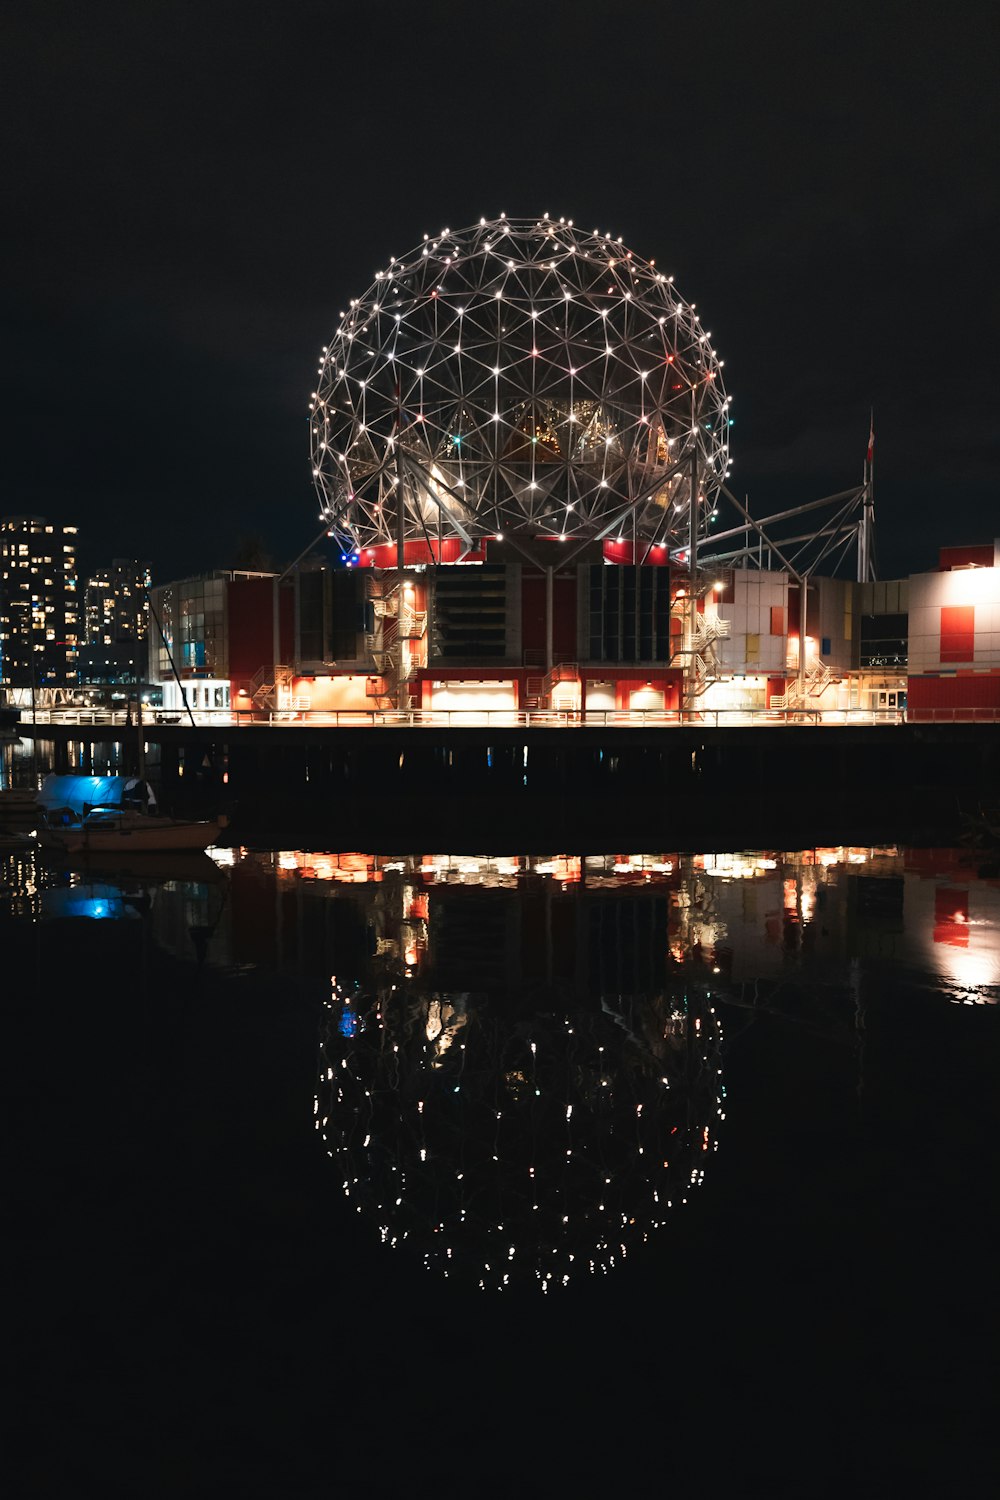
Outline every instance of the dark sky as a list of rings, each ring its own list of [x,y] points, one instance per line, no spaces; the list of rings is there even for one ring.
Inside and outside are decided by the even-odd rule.
[[[1000,532],[1000,424],[996,416],[1000,146],[994,7],[986,3],[683,3],[379,3],[104,0],[95,5],[7,1],[0,26],[5,162],[3,512],[33,511],[81,526],[85,566],[118,555],[150,556],[158,578],[232,563],[241,540],[258,532],[282,563],[302,550],[316,530],[305,415],[316,359],[347,299],[365,290],[375,269],[431,232],[495,215],[561,214],[614,233],[669,272],[712,331],[734,399],[734,482],[757,514],[843,488],[861,479],[870,405],[875,407],[878,545],[883,577],[933,564],[938,544],[989,539]]]

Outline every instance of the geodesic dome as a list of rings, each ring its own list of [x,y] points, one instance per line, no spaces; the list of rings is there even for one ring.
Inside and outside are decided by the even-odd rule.
[[[370,288],[344,311],[332,343],[324,348],[310,410],[313,471],[324,515],[333,529],[360,547],[390,542],[398,537],[400,490],[406,539],[461,538],[467,545],[505,533],[598,539],[620,533],[679,548],[689,541],[692,489],[696,492],[696,535],[704,535],[719,486],[728,472],[729,403],[709,333],[666,275],[606,234],[582,234],[567,220],[501,218],[457,232],[444,230],[378,272]]]

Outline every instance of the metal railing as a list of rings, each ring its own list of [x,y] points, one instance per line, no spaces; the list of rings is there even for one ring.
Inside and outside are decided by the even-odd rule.
[[[691,726],[726,727],[801,725],[899,724],[907,720],[903,709],[848,709],[826,710],[802,706],[783,709],[586,709],[450,709],[410,710],[382,709],[325,711],[295,706],[277,710],[193,710],[195,726],[224,729],[247,726],[342,727],[398,726],[417,727],[603,727]],[[73,725],[103,727],[121,731],[123,736],[136,731],[135,720],[122,711],[76,708],[37,711],[35,725]],[[1000,712],[993,709],[965,710],[929,710],[920,714],[919,722],[1000,722]],[[143,723],[150,728],[162,725],[190,726],[188,715],[174,710],[146,710]],[[14,729],[32,726],[26,719]]]
[[[989,706],[966,708],[937,708],[917,709],[908,715],[909,722],[917,723],[1000,723],[1000,708]]]

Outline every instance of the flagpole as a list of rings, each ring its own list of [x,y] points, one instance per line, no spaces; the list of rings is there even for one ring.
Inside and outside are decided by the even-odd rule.
[[[872,553],[873,549],[874,515],[874,415],[872,406],[870,410],[870,429],[868,453],[868,481],[866,497],[866,582],[874,576]]]
[[[873,494],[874,450],[874,417],[872,408],[870,414],[870,430],[864,470],[864,480],[862,502],[862,515],[858,539],[858,582],[868,582],[872,573],[871,558],[871,548],[874,517]]]

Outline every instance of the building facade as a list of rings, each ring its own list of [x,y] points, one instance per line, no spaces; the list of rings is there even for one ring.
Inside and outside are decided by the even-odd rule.
[[[84,593],[85,643],[80,654],[80,681],[85,684],[140,684],[147,676],[148,614],[147,600],[151,579],[150,566],[141,560],[115,559],[109,567],[99,570],[88,579]]]
[[[273,630],[276,575],[236,570],[218,570],[151,588],[149,595],[149,683],[162,687],[164,709],[170,711],[236,708],[239,684],[250,682],[265,664],[270,665],[275,655]],[[291,655],[293,638],[292,597],[286,590],[280,599],[280,653]]]
[[[79,681],[79,655],[83,626],[76,553],[77,527],[53,523],[39,516],[23,515],[0,518],[0,679],[6,689],[33,691],[75,687]]]
[[[379,549],[337,568],[313,557],[287,577],[229,571],[179,581],[153,589],[151,683],[162,685],[164,708],[300,714],[419,712],[451,715],[537,711],[600,722],[604,716],[726,722],[788,716],[830,723],[871,716],[894,718],[909,717],[1000,717],[1000,573],[993,546],[943,554],[942,570],[904,580],[867,583],[818,576],[803,583],[783,570],[748,567],[706,569],[693,590],[690,575],[645,551],[636,561],[627,542],[590,543],[562,566],[558,542],[529,561],[504,542],[483,543],[469,555],[445,542],[439,559],[409,542],[402,574]]]
[[[963,718],[1000,723],[1000,538],[988,545],[942,549],[937,571],[912,576],[909,588],[909,648],[908,717],[915,721],[946,722]]]

